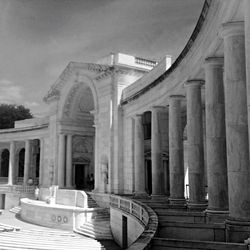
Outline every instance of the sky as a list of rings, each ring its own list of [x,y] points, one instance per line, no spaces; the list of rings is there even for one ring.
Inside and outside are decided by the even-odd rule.
[[[83,62],[93,62],[111,53],[119,52],[150,59],[159,59],[166,55],[172,55],[173,61],[178,56],[191,34],[198,19],[204,0],[199,0],[0,0],[0,103],[8,103],[21,104],[30,109],[34,116],[40,116],[46,113],[48,108],[42,99],[70,61]]]

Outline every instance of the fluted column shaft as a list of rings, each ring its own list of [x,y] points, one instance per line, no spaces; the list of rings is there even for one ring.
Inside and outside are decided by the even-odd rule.
[[[226,149],[226,140],[225,117],[224,87],[223,84],[223,67],[224,59],[222,58],[210,57],[205,60],[205,81],[206,87],[205,91],[206,113],[206,143],[207,165],[208,193],[209,200],[208,201],[208,211],[228,211],[228,191],[227,172]]]
[[[31,148],[30,150],[31,145],[31,141],[30,140],[26,140],[25,143],[25,153],[24,168],[24,174],[23,181],[24,185],[28,185],[27,184],[29,177],[30,160],[30,154]]]
[[[8,178],[8,185],[13,185],[13,173],[15,161],[15,143],[16,142],[12,141],[10,143],[10,148],[9,163]]]
[[[244,6],[245,14],[244,22],[245,32],[245,47],[246,65],[246,78],[247,94],[248,112],[248,125],[249,123],[248,129],[249,141],[250,139],[250,2],[249,0],[245,0]],[[250,148],[249,149],[250,151]]]
[[[152,107],[152,113],[151,117],[152,121],[151,126],[151,150],[152,170],[152,195],[163,195],[164,193],[163,183],[164,179],[164,174],[162,161],[161,154],[161,140],[159,122],[159,114],[163,109],[164,108],[159,106],[156,106]]]
[[[59,137],[59,152],[58,169],[58,186],[60,187],[64,187],[65,183],[65,155],[66,157],[65,150],[66,136],[64,134],[60,134]]]
[[[43,164],[44,160],[44,140],[42,137],[40,140],[40,154],[39,169],[39,185],[43,185],[43,174],[44,168]]]
[[[142,122],[142,115],[136,115],[134,118],[135,122],[134,139],[134,146],[135,154],[134,152],[135,170],[135,194],[139,195],[141,194],[145,194],[145,176],[144,157],[144,134]]]
[[[222,35],[224,39],[225,74],[225,94],[226,128],[227,150],[228,179],[229,195],[229,214],[232,220],[245,220],[250,221],[250,215],[249,211],[250,207],[250,179],[249,156],[248,130],[247,111],[246,77],[245,52],[244,27],[243,22],[235,22],[233,23],[227,23],[223,25]]]
[[[67,163],[66,161],[66,184],[67,188],[72,188],[72,135],[67,135],[67,150],[66,154],[67,154],[66,159]]]
[[[201,94],[201,87],[204,82],[201,80],[189,80],[186,84],[187,111],[187,132],[188,154],[189,183],[189,199],[188,206],[191,208],[200,208],[204,207],[205,202],[204,185],[204,159],[203,136],[202,109]]]
[[[169,199],[171,203],[182,203],[185,201],[184,196],[184,165],[183,146],[183,142],[181,114],[181,101],[183,98],[183,96],[177,95],[171,95],[169,101],[169,150],[170,184],[170,197]]]

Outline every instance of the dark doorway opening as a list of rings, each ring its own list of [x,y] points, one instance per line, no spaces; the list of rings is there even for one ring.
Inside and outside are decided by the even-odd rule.
[[[127,218],[126,216],[122,216],[122,248],[125,249],[128,247],[128,239],[127,224]]]
[[[0,209],[5,209],[5,199],[6,195],[4,194],[0,194]]]
[[[152,194],[152,173],[151,158],[150,160],[146,160],[145,164],[146,170],[145,172],[146,176],[145,181],[146,179],[146,186],[145,188],[147,193],[150,195]]]
[[[77,189],[81,190],[87,188],[87,165],[83,164],[75,164],[75,183],[76,189]]]

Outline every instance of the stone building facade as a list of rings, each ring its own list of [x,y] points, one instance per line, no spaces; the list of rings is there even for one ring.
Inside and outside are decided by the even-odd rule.
[[[250,221],[249,117],[250,89],[250,1],[227,0],[229,1],[206,0],[195,29],[181,54],[170,67],[168,57],[157,63],[153,61],[128,56],[121,54],[113,55],[95,64],[70,62],[44,99],[50,108],[50,112],[46,118],[17,122],[15,129],[0,131],[1,153],[1,183],[9,186],[27,182],[30,177],[44,187],[54,184],[62,188],[87,188],[87,176],[93,173],[95,178],[94,192],[99,193],[132,194],[139,196],[148,194],[153,197],[167,196],[172,205],[186,204],[190,210],[206,210],[208,220],[215,221],[226,220],[227,236],[228,241],[239,242],[249,237]]]

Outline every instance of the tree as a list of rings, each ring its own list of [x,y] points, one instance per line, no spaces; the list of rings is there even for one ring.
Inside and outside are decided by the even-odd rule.
[[[13,128],[14,128],[14,122],[20,120],[28,119],[33,117],[29,109],[24,107],[23,105],[5,104],[0,104],[0,129]]]

